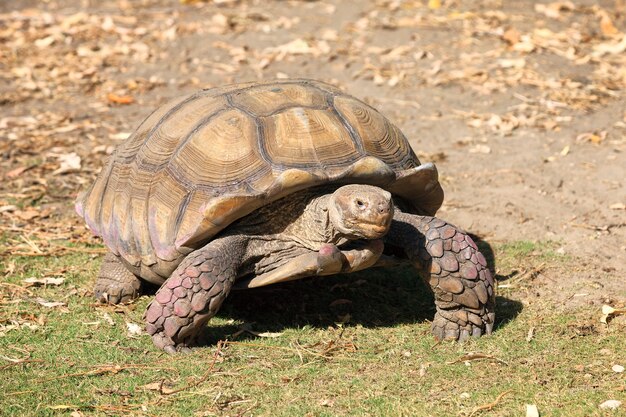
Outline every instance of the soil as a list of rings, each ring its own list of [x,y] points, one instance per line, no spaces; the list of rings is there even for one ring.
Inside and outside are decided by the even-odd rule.
[[[378,108],[402,129],[423,162],[436,162],[447,197],[438,215],[491,243],[526,240],[554,242],[556,254],[566,255],[566,266],[546,270],[535,278],[536,293],[567,307],[583,303],[625,304],[626,295],[626,14],[621,1],[508,2],[412,1],[199,1],[24,0],[0,3],[0,207],[0,225],[10,244],[4,249],[15,254],[36,249],[45,252],[50,241],[96,242],[73,213],[73,200],[81,187],[93,180],[109,153],[154,109],[174,96],[225,83],[286,77],[313,78],[331,82]]]

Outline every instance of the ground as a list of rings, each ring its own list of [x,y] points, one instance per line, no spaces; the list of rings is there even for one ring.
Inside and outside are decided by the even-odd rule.
[[[364,415],[521,415],[531,403],[544,415],[619,415],[626,405],[614,410],[599,407],[606,400],[624,401],[625,319],[619,315],[606,325],[599,322],[603,305],[624,309],[626,292],[626,15],[622,1],[501,2],[419,1],[152,1],[25,0],[0,3],[0,341],[0,354],[14,384],[0,382],[6,395],[0,402],[13,415],[51,414],[232,415]],[[79,190],[94,179],[110,152],[155,108],[174,96],[225,83],[287,77],[305,77],[328,81],[375,106],[402,129],[422,161],[436,162],[447,198],[438,215],[479,237],[499,280],[498,323],[494,337],[461,345],[436,344],[427,336],[432,309],[407,272],[332,278],[236,294],[210,327],[205,346],[186,358],[169,359],[154,349],[148,337],[135,330],[149,297],[121,309],[92,305],[90,291],[104,249],[73,212],[73,201]]]

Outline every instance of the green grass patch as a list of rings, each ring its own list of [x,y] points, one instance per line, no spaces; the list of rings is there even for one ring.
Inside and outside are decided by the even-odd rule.
[[[128,323],[141,324],[143,312],[152,296],[144,296],[130,306],[110,307],[93,305],[90,292],[100,260],[98,256],[73,251],[58,257],[19,257],[1,259],[0,349],[2,376],[0,383],[0,409],[5,416],[70,415],[74,410],[86,415],[210,416],[214,415],[309,416],[470,416],[476,408],[490,403],[506,392],[491,410],[476,411],[474,415],[504,416],[525,414],[525,404],[535,404],[544,416],[611,416],[620,414],[597,407],[609,398],[626,402],[624,374],[610,370],[614,364],[626,365],[624,322],[617,320],[608,328],[598,322],[597,308],[584,307],[556,314],[546,302],[522,306],[513,290],[498,299],[499,325],[493,336],[463,343],[435,343],[428,332],[434,310],[431,297],[409,270],[367,273],[301,281],[232,294],[217,318],[213,319],[200,340],[205,344],[188,355],[169,356],[157,350],[147,335],[134,335],[128,332]],[[558,269],[561,262],[553,243],[516,242],[493,246],[498,268],[532,269],[538,260]],[[66,280],[58,286],[25,286],[24,278],[62,277]],[[245,322],[250,329],[276,337],[256,337],[240,330]],[[471,351],[486,355],[479,360],[467,356]],[[65,303],[47,307],[43,302]]]

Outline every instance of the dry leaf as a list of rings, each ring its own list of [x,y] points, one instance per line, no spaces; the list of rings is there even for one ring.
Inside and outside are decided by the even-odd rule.
[[[610,209],[615,210],[624,210],[626,209],[626,205],[623,203],[614,203],[609,206]]]
[[[600,28],[603,35],[608,37],[618,35],[621,33],[614,25],[608,13],[602,9],[598,13],[600,17]]]
[[[138,387],[146,390],[157,391],[160,393],[165,394],[170,394],[174,392],[174,389],[171,388],[165,385],[165,381],[161,381],[159,382],[155,382],[144,385]]]
[[[30,207],[25,210],[15,210],[14,215],[23,220],[28,221],[40,216],[40,212],[37,209]]]
[[[510,28],[506,30],[502,36],[502,39],[506,40],[510,45],[514,45],[516,44],[520,41],[521,37],[521,35],[519,31],[518,31],[514,28]]]
[[[619,315],[626,314],[626,309],[616,309],[608,305],[603,305],[602,308],[602,315],[599,321],[605,324],[608,324],[609,319],[615,316]]]
[[[17,177],[29,168],[28,166],[24,166],[13,169],[5,174],[7,178],[12,179]]]
[[[144,332],[141,326],[137,324],[130,322],[126,322],[127,330],[127,335],[130,336],[135,336],[144,334]]]
[[[81,167],[81,157],[74,152],[66,154],[56,155],[60,163],[60,167],[51,174],[56,175],[75,172],[80,171]]]
[[[60,302],[48,301],[40,297],[38,297],[37,299],[36,297],[36,302],[41,305],[48,308],[61,307],[66,306],[66,303],[62,302]]]
[[[134,102],[134,98],[132,96],[128,95],[118,95],[114,93],[110,93],[108,94],[107,95],[107,100],[111,103],[117,104],[126,105],[130,104]]]
[[[539,417],[539,412],[537,406],[534,404],[526,404],[526,417]]]
[[[429,0],[428,3],[428,8],[432,10],[435,10],[440,8],[441,6],[441,0]]]
[[[614,410],[618,408],[622,405],[622,402],[618,400],[607,400],[599,405],[599,408],[604,409],[610,409]]]
[[[24,283],[29,284],[33,286],[42,285],[50,285],[57,286],[62,284],[65,280],[65,278],[49,278],[51,277],[37,278],[32,277],[24,280],[23,281]]]

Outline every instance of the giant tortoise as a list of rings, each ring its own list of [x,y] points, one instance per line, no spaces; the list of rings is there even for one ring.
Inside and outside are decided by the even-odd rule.
[[[174,100],[154,111],[114,153],[91,187],[78,197],[76,207],[90,229],[102,238],[110,251],[105,257],[93,290],[98,301],[113,303],[126,302],[140,295],[143,280],[160,286],[145,314],[146,329],[157,346],[171,353],[192,347],[200,329],[215,315],[231,289],[256,287],[306,277],[345,273],[403,262],[410,263],[435,293],[436,313],[431,328],[435,338],[460,340],[491,333],[494,320],[494,283],[484,257],[468,234],[433,216],[444,200],[436,168],[432,163],[421,164],[402,132],[374,108],[328,84],[312,80],[296,79],[246,83],[202,90]]]

